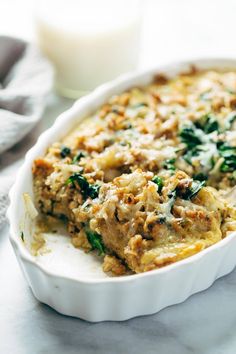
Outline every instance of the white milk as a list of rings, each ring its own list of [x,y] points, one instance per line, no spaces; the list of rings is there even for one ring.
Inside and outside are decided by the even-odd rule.
[[[93,89],[100,84],[112,79],[123,73],[135,69],[138,63],[141,20],[141,10],[140,1],[136,0],[49,0],[41,2],[37,10],[36,25],[38,41],[42,50],[54,65],[56,72],[56,85],[59,91],[66,96],[77,97],[82,93]]]

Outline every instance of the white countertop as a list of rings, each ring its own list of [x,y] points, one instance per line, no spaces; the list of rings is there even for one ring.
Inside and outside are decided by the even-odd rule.
[[[20,270],[8,240],[8,225],[0,233],[0,353],[6,354],[57,353],[81,353],[116,354],[131,353],[186,354],[236,354],[236,270],[229,275],[216,281],[211,288],[192,297],[183,303],[163,310],[157,314],[118,323],[103,323],[93,324],[60,315],[48,307],[35,300]],[[141,63],[141,68],[180,58],[208,56],[236,56],[235,25],[236,0],[151,0],[145,17],[144,40]],[[31,14],[32,0],[8,0],[0,2],[0,33],[15,35],[28,39],[33,38]],[[11,168],[11,162],[17,162],[35,141],[40,132],[47,128],[60,112],[69,107],[73,102],[53,96],[48,100],[48,106],[43,119],[29,136],[7,153],[0,157],[0,169]]]

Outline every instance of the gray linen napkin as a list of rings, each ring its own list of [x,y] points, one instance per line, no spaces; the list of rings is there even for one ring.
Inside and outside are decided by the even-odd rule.
[[[37,48],[18,39],[7,37],[0,37],[0,154],[10,148],[22,139],[34,126],[42,116],[45,106],[46,96],[51,90],[53,78],[53,71],[51,66],[45,58],[43,58]],[[14,179],[14,175],[7,175],[0,170],[0,228],[5,220],[5,216],[8,199],[7,195],[10,187]]]
[[[6,215],[5,214],[8,203],[8,192],[14,180],[12,176],[8,177],[2,176],[4,177],[0,177],[0,228],[2,227],[5,221],[6,217]]]

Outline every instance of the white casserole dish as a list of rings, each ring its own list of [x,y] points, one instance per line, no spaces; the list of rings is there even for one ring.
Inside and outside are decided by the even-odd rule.
[[[68,243],[63,241],[56,253],[46,262],[42,262],[38,257],[32,256],[21,239],[20,234],[24,219],[25,234],[30,236],[31,227],[26,219],[26,212],[22,196],[27,191],[33,198],[31,168],[33,160],[44,153],[49,145],[63,136],[77,123],[105,102],[111,95],[120,93],[133,86],[147,85],[156,73],[163,73],[170,77],[189,69],[190,65],[194,64],[200,69],[208,69],[213,68],[220,69],[227,68],[236,70],[236,60],[216,59],[203,59],[189,62],[177,63],[155,69],[142,73],[125,75],[109,83],[103,85],[87,96],[80,99],[70,109],[59,116],[53,126],[41,135],[37,143],[27,154],[24,163],[19,172],[15,183],[10,192],[10,206],[8,210],[8,216],[10,223],[10,239],[19,262],[29,284],[36,298],[40,301],[49,305],[60,313],[81,318],[89,321],[124,320],[137,316],[151,314],[171,305],[182,302],[191,295],[207,288],[218,278],[232,271],[236,264],[236,233],[234,232],[218,243],[191,257],[161,269],[135,275],[111,278],[101,274],[99,261],[92,261],[93,256],[84,255],[82,251],[73,249],[68,251],[70,247]],[[63,265],[58,267],[58,260],[65,257]],[[62,268],[68,262],[73,262],[73,266]],[[77,273],[71,270],[78,267]],[[76,254],[74,260],[72,254]]]

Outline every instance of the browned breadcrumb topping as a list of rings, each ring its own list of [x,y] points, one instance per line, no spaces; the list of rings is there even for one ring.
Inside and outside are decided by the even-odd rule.
[[[124,274],[128,269],[136,273],[143,272],[162,267],[190,256],[216,243],[236,229],[236,214],[234,192],[236,174],[236,73],[232,71],[219,72],[214,70],[199,72],[195,70],[170,79],[160,74],[156,75],[154,82],[144,87],[133,88],[126,92],[114,96],[94,113],[70,132],[64,139],[51,145],[45,155],[35,159],[33,167],[35,200],[42,214],[65,220],[73,245],[86,251],[95,250],[104,258],[103,270],[118,275]]]

